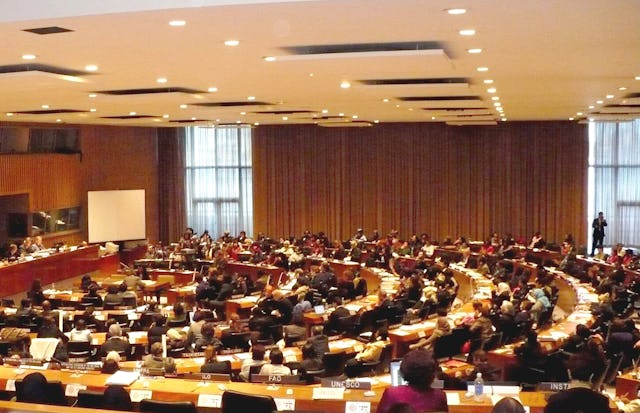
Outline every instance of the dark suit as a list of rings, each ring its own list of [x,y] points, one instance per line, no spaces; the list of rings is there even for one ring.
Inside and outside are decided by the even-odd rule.
[[[202,365],[200,371],[202,373],[226,374],[231,373],[231,366],[229,361],[225,361],[221,362],[215,362],[207,363]]]
[[[604,229],[607,225],[606,219],[603,218],[601,222],[599,218],[595,218],[592,223],[593,233],[593,237],[592,250],[591,255],[594,255],[596,247],[603,247],[603,242],[605,235],[605,231]]]

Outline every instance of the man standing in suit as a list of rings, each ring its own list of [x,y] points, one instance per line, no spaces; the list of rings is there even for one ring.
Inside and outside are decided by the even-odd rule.
[[[592,226],[593,230],[593,238],[591,256],[594,256],[595,250],[599,247],[603,247],[603,242],[605,235],[605,231],[604,229],[607,225],[606,219],[604,217],[603,212],[599,212],[597,218],[593,220]]]

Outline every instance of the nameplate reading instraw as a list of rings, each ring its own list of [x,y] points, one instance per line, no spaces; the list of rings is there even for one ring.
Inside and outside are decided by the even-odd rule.
[[[338,400],[342,400],[344,397],[344,388],[342,387],[338,388],[321,387],[317,388],[313,388],[312,399]]]
[[[370,413],[371,411],[371,404],[372,403],[368,402],[347,401],[345,404],[345,413]]]
[[[130,392],[130,397],[132,402],[139,402],[142,400],[147,399],[151,399],[152,397],[152,391],[150,390],[146,390],[132,389]]]
[[[340,388],[362,390],[371,390],[371,382],[367,381],[347,380],[336,380],[328,378],[323,378],[321,381],[321,386],[329,388]]]
[[[563,391],[569,389],[569,383],[565,382],[541,382],[538,386],[538,391],[543,391],[556,392]]]
[[[197,401],[197,407],[220,408],[221,408],[221,403],[222,395],[200,394]]]

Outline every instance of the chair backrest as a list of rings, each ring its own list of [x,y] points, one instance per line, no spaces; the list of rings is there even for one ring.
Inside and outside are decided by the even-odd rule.
[[[222,413],[236,413],[240,412],[263,413],[271,413],[277,410],[274,399],[270,396],[266,395],[256,395],[227,390],[223,393],[221,406],[222,410]]]
[[[339,352],[337,353],[325,353],[323,356],[323,364],[325,368],[325,374],[329,377],[342,375],[344,373],[344,369],[346,360],[346,352]]]
[[[193,402],[189,401],[177,401],[173,402],[167,401],[162,401],[150,399],[145,399],[140,402],[140,412],[147,413],[196,413],[196,408]]]
[[[70,357],[88,357],[91,353],[91,343],[87,341],[68,341],[67,344],[67,351]]]
[[[87,390],[79,390],[77,396],[77,401],[76,406],[78,407],[89,408],[102,409],[104,404],[104,394],[103,392]]]
[[[238,348],[243,350],[248,351],[250,346],[249,341],[251,336],[251,332],[236,332],[226,335],[221,338],[224,347],[232,349]]]
[[[23,390],[23,383],[22,379],[15,380],[16,394],[16,401],[20,402],[35,403],[41,403],[45,404],[65,406],[67,403],[63,386],[60,381],[48,381],[46,384],[46,396],[44,400],[42,400],[42,395],[28,394]]]

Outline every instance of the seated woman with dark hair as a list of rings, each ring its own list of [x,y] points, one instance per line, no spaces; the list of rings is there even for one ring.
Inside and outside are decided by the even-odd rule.
[[[133,406],[128,392],[121,386],[108,386],[104,392],[104,401],[102,407],[104,409],[110,410],[127,411],[133,411]]]
[[[302,356],[302,360],[300,366],[298,370],[302,372],[317,371],[323,369],[323,365],[322,360],[317,354],[312,343],[305,343],[301,350]]]
[[[392,406],[398,403],[405,403],[409,405],[417,412],[444,412],[448,411],[447,399],[445,394],[442,390],[430,388],[435,376],[436,364],[431,352],[421,349],[411,351],[404,356],[400,367],[400,371],[404,379],[408,384],[395,387],[389,387],[385,389],[378,406],[377,413],[389,413]]]
[[[284,357],[282,351],[276,348],[272,350],[269,355],[269,363],[263,365],[260,370],[259,375],[291,375],[291,371],[289,367],[283,365]]]
[[[216,349],[213,345],[208,345],[204,351],[205,361],[200,370],[201,373],[211,373],[226,374],[231,373],[231,365],[229,361],[217,361],[216,353]]]

